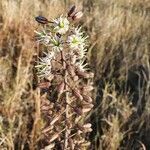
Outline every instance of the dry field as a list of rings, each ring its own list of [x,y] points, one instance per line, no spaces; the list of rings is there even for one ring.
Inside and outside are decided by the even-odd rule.
[[[91,69],[95,74],[94,81],[95,92],[93,92],[94,108],[88,116],[92,125],[93,130],[91,134],[87,135],[87,139],[91,142],[89,149],[96,150],[150,150],[150,0],[73,0],[0,0],[0,150],[40,150],[41,130],[44,125],[43,119],[40,110],[40,91],[37,87],[37,82],[34,77],[34,64],[35,58],[41,51],[34,38],[34,30],[38,28],[38,25],[34,18],[40,14],[50,19],[59,15],[65,12],[71,4],[76,4],[84,13],[83,19],[80,22],[89,36],[89,44],[88,59],[90,63]]]

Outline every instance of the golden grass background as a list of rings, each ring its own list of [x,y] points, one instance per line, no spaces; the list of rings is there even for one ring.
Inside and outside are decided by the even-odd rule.
[[[39,54],[40,50],[34,39],[34,30],[38,28],[38,25],[34,18],[35,16],[42,15],[50,19],[66,12],[71,4],[76,4],[84,13],[83,19],[79,22],[83,25],[89,36],[89,45],[88,58],[90,62],[91,68],[95,74],[95,91],[93,95],[95,107],[89,116],[92,123],[93,131],[89,136],[89,141],[91,141],[91,145],[90,149],[97,150],[140,150],[150,149],[150,0],[75,0],[77,1],[69,0],[1,0],[0,3],[0,149],[5,150],[29,150],[40,149],[39,144],[43,122],[40,112],[40,94],[39,89],[35,87],[36,84],[34,79],[33,68],[35,57]]]

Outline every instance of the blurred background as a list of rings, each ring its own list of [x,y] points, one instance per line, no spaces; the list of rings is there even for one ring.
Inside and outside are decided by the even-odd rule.
[[[87,137],[91,143],[90,149],[95,150],[141,150],[150,149],[150,0],[60,0],[1,0],[0,3],[0,150],[29,150],[40,149],[38,143],[40,139],[41,131],[43,125],[40,110],[40,92],[35,86],[33,67],[34,61],[34,57],[39,54],[40,50],[34,38],[34,30],[38,29],[38,24],[34,18],[39,15],[45,16],[46,18],[51,19],[67,12],[69,7],[73,4],[83,11],[84,15],[80,22],[89,36],[88,59],[90,63],[91,69],[95,74],[94,81],[95,92],[93,92],[94,108],[90,115],[90,120],[92,124],[93,132]]]

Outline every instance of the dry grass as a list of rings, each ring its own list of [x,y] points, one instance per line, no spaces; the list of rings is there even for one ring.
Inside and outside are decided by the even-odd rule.
[[[95,93],[92,94],[95,96],[95,107],[90,116],[93,127],[93,132],[89,136],[89,140],[92,141],[91,149],[110,150],[125,149],[129,150],[136,149],[149,149],[150,145],[150,75],[150,0],[88,0],[86,1],[76,1],[76,4],[83,9],[85,15],[81,21],[90,36],[90,43],[88,57],[91,63],[91,67],[95,73]],[[39,54],[40,50],[34,40],[34,31],[37,27],[34,17],[40,14],[49,18],[51,18],[63,13],[73,1],[69,0],[60,1],[54,0],[18,0],[14,1],[8,0],[1,0],[0,3],[0,149],[17,150],[40,149],[38,144],[41,137],[41,130],[44,124],[40,112],[40,93],[36,86],[36,79],[34,79],[33,64],[35,56]]]

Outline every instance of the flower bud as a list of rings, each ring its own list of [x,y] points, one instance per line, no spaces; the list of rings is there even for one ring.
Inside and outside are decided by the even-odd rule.
[[[71,17],[75,10],[76,9],[75,5],[73,5],[68,12],[68,17]]]
[[[78,11],[80,12],[76,12],[72,17],[73,20],[80,19],[83,15],[82,11]]]
[[[39,23],[43,24],[47,24],[48,22],[48,21],[45,17],[41,16],[37,16],[36,18],[35,16],[35,20]]]

